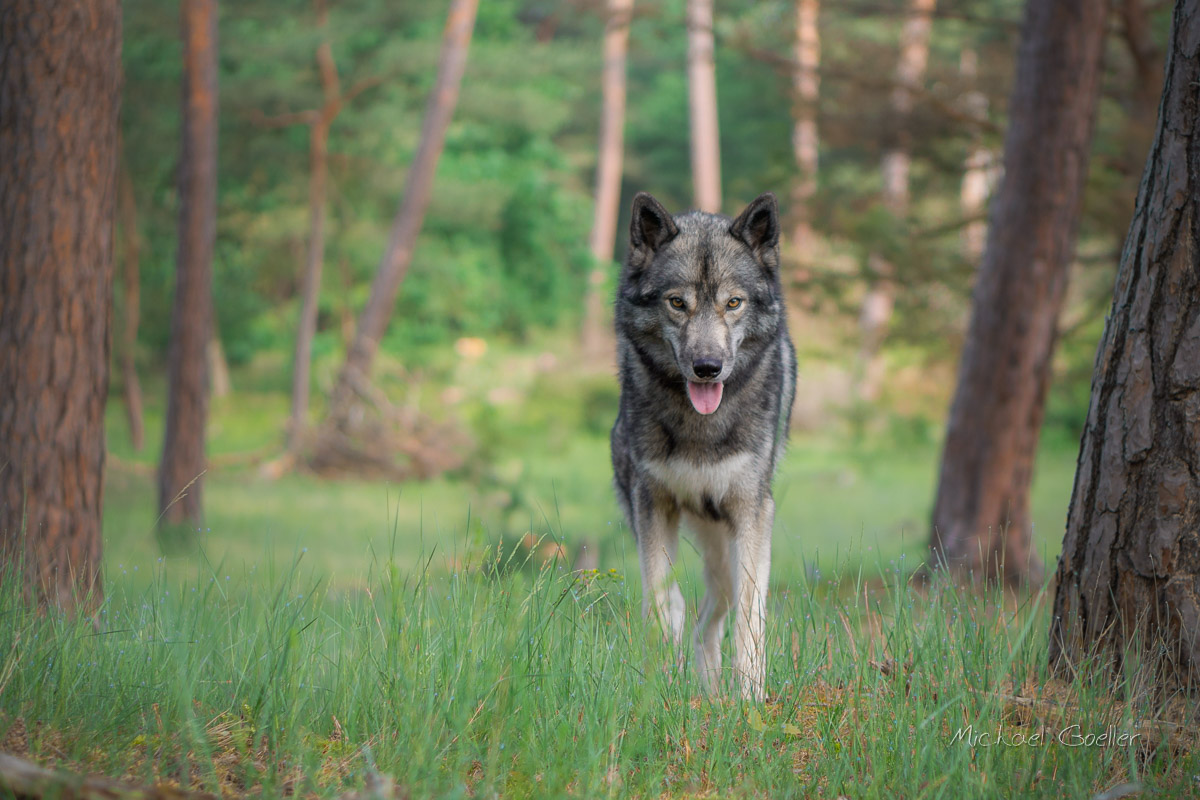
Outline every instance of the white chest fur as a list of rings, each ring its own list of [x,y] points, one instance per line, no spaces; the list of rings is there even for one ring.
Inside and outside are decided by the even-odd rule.
[[[646,470],[658,481],[681,500],[701,504],[706,497],[718,505],[728,496],[754,481],[751,468],[753,453],[740,453],[718,461],[700,464],[685,459],[655,460],[646,462]]]

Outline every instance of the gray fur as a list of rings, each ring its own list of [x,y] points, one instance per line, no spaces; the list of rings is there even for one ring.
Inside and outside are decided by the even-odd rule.
[[[629,254],[620,279],[615,312],[621,392],[619,413],[611,434],[616,493],[637,539],[644,588],[643,613],[657,616],[676,644],[682,640],[684,611],[682,595],[671,577],[681,517],[693,528],[705,563],[706,591],[694,637],[697,663],[704,686],[715,691],[720,681],[720,644],[727,611],[736,608],[734,673],[745,696],[763,698],[765,673],[764,624],[774,506],[770,483],[784,449],[796,379],[795,351],[787,331],[779,268],[777,204],[772,194],[761,195],[736,219],[696,211],[672,217],[654,198],[642,192],[634,199]],[[718,408],[703,415],[689,398],[688,382],[724,384]]]

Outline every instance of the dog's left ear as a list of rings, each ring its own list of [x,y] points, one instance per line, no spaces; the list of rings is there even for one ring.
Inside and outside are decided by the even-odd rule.
[[[780,231],[777,202],[774,194],[767,191],[751,202],[743,212],[732,222],[729,233],[749,246],[763,264],[772,269],[776,269],[778,265],[778,247]]]

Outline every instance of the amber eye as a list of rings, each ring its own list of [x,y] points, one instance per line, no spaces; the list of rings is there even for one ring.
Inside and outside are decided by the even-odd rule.
[[[743,301],[741,298],[735,297],[730,299],[727,303],[727,308],[731,310],[737,309],[742,305]]]
[[[673,296],[667,299],[672,308],[679,309],[683,309],[685,306],[684,300],[680,297],[676,296]]]

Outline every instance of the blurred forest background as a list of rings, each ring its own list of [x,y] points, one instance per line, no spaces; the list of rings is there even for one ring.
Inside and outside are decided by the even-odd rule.
[[[603,46],[611,5],[597,0],[491,0],[480,4],[458,101],[436,170],[429,206],[372,372],[378,408],[412,435],[392,462],[310,461],[311,440],[288,451],[288,416],[304,269],[311,235],[312,125],[329,108],[323,264],[313,341],[309,425],[324,419],[415,156],[442,46],[448,4],[367,0],[245,0],[220,7],[218,46],[219,121],[208,469],[200,534],[210,558],[254,562],[269,548],[285,561],[306,547],[313,562],[350,580],[374,547],[412,561],[436,546],[451,562],[477,544],[542,539],[541,550],[581,566],[624,566],[634,549],[612,497],[606,442],[618,396],[611,352],[583,345],[602,98]],[[785,219],[784,269],[801,369],[790,456],[776,482],[778,570],[925,556],[942,437],[986,233],[987,199],[999,179],[1023,4],[1014,0],[839,2],[721,0],[713,12],[722,212],[733,214],[763,190],[777,193]],[[161,454],[177,248],[183,52],[177,3],[125,1],[114,338],[104,530],[107,570],[125,572],[155,559],[155,466]],[[1061,317],[1033,495],[1034,546],[1051,565],[1061,541],[1095,353],[1155,120],[1170,10],[1168,3],[1123,0],[1111,18],[1077,252]],[[628,43],[625,132],[615,253],[601,265],[607,299],[624,252],[630,199],[649,190],[674,212],[695,206],[689,143],[688,29],[684,0],[634,3]],[[896,153],[903,155],[906,187],[894,183]]]

